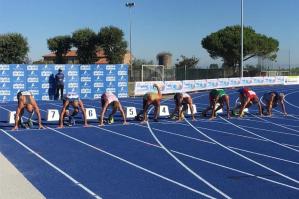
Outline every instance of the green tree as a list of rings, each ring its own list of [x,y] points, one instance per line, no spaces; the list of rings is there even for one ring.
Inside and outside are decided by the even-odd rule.
[[[7,34],[1,34],[0,37],[0,64],[13,64],[11,63],[19,64],[23,63],[28,60],[27,53],[28,55],[29,49],[27,39],[20,34],[18,33],[9,33]]]
[[[241,48],[240,41],[240,35],[241,27],[237,25],[235,26],[229,26],[225,28],[211,34],[204,38],[201,43],[203,48],[205,48],[213,59],[222,58],[226,66],[233,67],[234,71],[237,72],[237,66],[240,66]],[[276,54],[279,49],[279,43],[276,39],[257,33],[250,27],[244,27],[244,34],[243,57],[244,61],[256,56],[266,57],[272,60],[276,60]]]
[[[64,36],[58,36],[48,39],[47,42],[49,50],[55,53],[56,57],[55,58],[55,64],[64,64],[66,60],[65,60],[63,56],[67,54],[67,52],[71,49],[72,45],[72,39],[70,36],[66,35]]]
[[[151,60],[152,61],[148,61],[143,59],[134,59],[133,63],[132,64],[134,68],[141,68],[142,65],[152,65],[155,63]]]
[[[122,63],[124,58],[124,56],[126,53],[127,43],[124,39],[124,34],[122,30],[116,27],[110,26],[109,27],[105,27],[101,28],[100,32],[98,33],[100,45],[103,49],[105,53],[107,59],[110,64],[115,64]]]
[[[189,58],[183,55],[181,55],[181,59],[176,65],[175,63],[175,67],[179,68],[180,67],[185,67],[186,65],[186,68],[195,68],[197,65],[199,61],[199,59],[193,56],[194,57]]]
[[[96,50],[98,42],[98,39],[96,33],[92,30],[88,28],[84,28],[86,29],[80,29],[76,31],[72,34],[73,45],[77,48],[77,54],[79,61],[80,64],[91,64],[95,62],[96,56]]]

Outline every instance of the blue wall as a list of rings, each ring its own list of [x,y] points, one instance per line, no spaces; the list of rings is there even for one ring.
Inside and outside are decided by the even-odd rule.
[[[120,64],[112,65],[56,65],[52,64],[48,65],[35,65],[13,64],[8,65],[0,65],[0,102],[11,101],[16,100],[16,95],[19,90],[27,90],[31,91],[37,100],[49,100],[54,99],[54,77],[60,67],[62,69],[65,76],[65,93],[70,92],[75,92],[79,93],[82,99],[92,99],[99,98],[103,92],[110,91],[114,93],[120,98],[128,96],[128,66]]]

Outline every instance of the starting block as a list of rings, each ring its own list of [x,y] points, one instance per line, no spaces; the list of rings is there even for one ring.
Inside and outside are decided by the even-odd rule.
[[[95,108],[85,108],[86,118],[87,120],[92,119],[97,119],[96,111]]]
[[[232,110],[232,114],[235,115],[239,115],[239,108],[235,108]],[[246,108],[242,111],[245,113],[249,113],[249,112],[248,108]]]
[[[137,117],[137,112],[135,107],[126,107],[126,118],[135,118],[136,115]]]
[[[48,109],[47,112],[47,121],[59,121],[59,117],[60,117],[58,109]]]
[[[194,104],[192,104],[193,109],[193,113],[196,114],[197,112],[196,105]],[[187,114],[190,115],[191,115],[191,110],[189,105],[188,103],[188,107]]]
[[[223,113],[223,109],[219,109],[216,113],[218,114],[219,113]],[[217,102],[216,105],[215,110],[220,106],[219,102],[218,104]]]
[[[168,106],[164,105],[161,105],[160,107],[159,116],[169,116],[170,114],[169,115],[169,110]]]
[[[14,124],[15,122],[15,117],[16,111],[9,111],[8,120],[9,124]]]

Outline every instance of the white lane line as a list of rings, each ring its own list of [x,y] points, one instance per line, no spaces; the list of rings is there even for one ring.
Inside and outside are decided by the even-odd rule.
[[[207,128],[196,126],[196,128],[207,130],[208,130],[225,134],[228,134],[233,136],[242,137],[246,139],[252,139],[260,141],[264,141],[268,142],[267,140],[263,139],[257,138],[241,135],[239,135],[232,133],[227,132],[214,129]],[[264,129],[254,128],[251,129],[253,129],[262,130],[272,132],[283,134],[290,135],[299,136],[299,135],[290,133],[283,133],[276,131]],[[161,123],[164,124],[176,124],[185,126],[189,126],[190,125],[176,122],[170,122],[172,121],[165,123]],[[292,147],[299,147],[299,146],[286,143],[281,143],[284,145]],[[251,127],[240,125],[238,126],[246,128],[252,128]],[[163,132],[167,133],[166,132],[168,131],[165,131],[153,128],[155,130]],[[201,140],[200,141],[204,142],[208,142],[210,141]],[[175,135],[177,134],[168,132],[169,134],[173,134]],[[179,136],[184,137],[186,137],[185,136],[178,134]],[[192,138],[195,139],[197,138]]]
[[[299,108],[299,106],[297,106],[293,104],[286,100],[285,101],[286,103],[293,107],[298,108]]]
[[[291,106],[296,107],[294,108],[299,108],[299,106],[297,106],[291,103],[285,99],[285,102]],[[293,92],[292,92],[285,95],[285,98],[289,95],[296,93],[298,93],[299,91],[298,90]],[[294,116],[290,116],[297,119],[299,119],[299,118],[298,118]]]
[[[231,149],[224,145],[212,138],[207,135],[198,129],[194,126],[187,120],[185,119],[186,122],[195,130],[199,133],[207,138],[212,141],[216,143],[220,146],[229,151],[247,160],[268,170],[289,180],[299,184],[299,181],[295,179],[281,173],[264,165],[249,158]]]
[[[138,165],[129,161],[118,156],[108,152],[104,150],[87,143],[83,141],[73,137],[54,129],[48,127],[48,128],[57,133],[75,141],[91,148],[95,150],[105,154],[132,166],[139,169],[151,174],[155,176],[163,179],[174,184],[175,184],[188,190],[196,193],[200,195],[204,196],[208,198],[215,198],[207,194],[194,189],[188,186],[173,180],[169,178],[163,176],[157,173]]]
[[[240,151],[265,157],[285,162],[294,164],[299,165],[299,162],[297,162],[281,158],[273,156],[267,155],[268,154],[259,153],[243,149],[231,146],[226,146],[232,149],[234,149]],[[197,142],[202,142],[210,144],[212,144],[216,145],[216,143],[204,140],[203,140],[196,138],[188,136],[186,136],[182,135],[167,131],[163,130],[161,130],[153,128],[153,129],[161,132],[166,133],[177,136],[192,140],[199,141]],[[148,128],[146,127],[138,124],[134,124],[134,125],[139,126],[144,128]]]
[[[148,120],[146,123],[150,132],[152,136],[162,149],[171,157],[178,163],[195,177],[204,183],[212,189],[221,195],[225,198],[226,198],[230,199],[231,197],[226,194],[216,187],[203,178],[195,172],[180,160],[174,155],[173,155],[171,151],[167,149],[157,137],[150,126]],[[150,107],[148,114],[153,108],[154,107]],[[166,100],[163,102],[167,101],[169,100]]]
[[[55,170],[57,171],[68,179],[76,185],[78,186],[89,194],[95,198],[100,199],[101,199],[101,197],[92,191],[81,183],[65,172],[54,164],[49,161],[40,155],[32,149],[7,132],[2,129],[0,129],[1,131],[13,140],[29,151],[34,155],[51,167]]]
[[[261,121],[259,118],[260,117],[255,118],[248,119],[247,117],[247,119],[245,118],[239,119],[243,121],[248,121],[257,123],[266,124],[271,124],[271,122],[267,120]],[[295,125],[284,124],[285,127],[299,128],[299,126]],[[262,117],[265,118],[270,118],[271,120],[271,117],[265,116]]]
[[[195,126],[197,128],[207,130],[216,132],[220,133],[234,136],[239,137],[245,138],[248,139],[252,139],[262,141],[266,141],[266,140],[258,138],[247,136],[243,135],[239,135],[237,134],[224,131],[222,131],[214,129],[207,128],[203,127]]]
[[[289,185],[276,181],[266,178],[256,175],[243,171],[230,167],[213,162],[203,159],[187,154],[174,150],[170,150],[173,152],[180,155],[193,159],[200,161],[216,166],[223,168],[240,173],[250,176],[254,177],[270,182],[284,186],[285,186],[292,189],[299,190],[299,188]],[[96,126],[92,126],[94,127],[101,130],[123,137],[148,145],[158,148],[162,149],[161,146],[156,145],[136,138],[119,133],[116,132],[108,129],[102,128]],[[148,128],[147,127],[140,125],[136,125],[144,128]],[[247,152],[249,151],[243,150],[241,150]],[[282,159],[276,158],[280,160]],[[237,148],[234,149],[238,150]],[[295,163],[298,164],[299,166],[299,163]]]
[[[92,148],[105,154],[113,157],[119,160],[137,168],[147,172],[148,173],[149,173],[163,179],[167,181],[175,184],[188,190],[196,193],[200,195],[204,196],[208,198],[215,199],[215,198],[207,194],[196,190],[188,186],[161,175],[145,168],[133,163],[115,155],[111,153],[105,151],[87,143],[75,138],[61,132],[53,128],[49,127],[46,128],[49,129],[53,131],[78,142],[82,144]],[[0,108],[4,109],[9,111],[9,110],[5,108],[0,106]],[[93,126],[92,124],[91,126]],[[0,130],[2,130],[1,128]]]
[[[221,119],[234,126],[248,133],[256,136],[263,139],[267,140],[267,141],[280,146],[284,148],[286,148],[293,151],[299,152],[299,150],[295,149],[294,149],[283,144],[279,143],[275,141],[259,135],[252,132],[239,126],[240,125],[237,125],[229,121],[222,117],[220,117]],[[259,119],[263,119],[261,118],[259,118]],[[255,117],[257,117],[258,118],[256,115]]]
[[[194,171],[181,161],[166,148],[160,141],[156,136],[152,130],[152,128],[150,126],[148,121],[147,120],[147,125],[149,130],[154,138],[163,149],[176,161],[184,168],[188,171],[198,179],[220,194],[221,195],[226,198],[232,198],[226,194],[219,189],[213,185],[196,173]]]
[[[274,133],[288,135],[295,136],[299,136],[298,134],[283,132],[273,130],[261,128],[257,128],[249,126],[244,125],[240,125],[238,126],[250,129],[258,130]]]

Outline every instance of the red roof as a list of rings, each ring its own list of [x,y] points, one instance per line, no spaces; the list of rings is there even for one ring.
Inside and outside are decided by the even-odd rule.
[[[77,57],[77,50],[71,50],[67,52],[66,57]],[[105,57],[104,51],[102,50],[100,50],[96,52],[96,54],[98,58],[102,58]],[[56,56],[55,53],[49,53],[51,54],[47,54],[42,57],[54,57]]]

